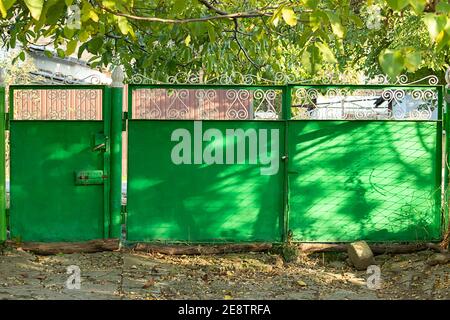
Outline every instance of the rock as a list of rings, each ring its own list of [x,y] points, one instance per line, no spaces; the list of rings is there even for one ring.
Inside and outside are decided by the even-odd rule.
[[[436,265],[441,264],[445,264],[448,262],[450,262],[450,255],[438,253],[439,254],[435,254],[429,258],[431,259],[428,260],[428,264],[433,266]]]
[[[358,270],[366,270],[368,266],[375,264],[374,256],[368,244],[364,241],[358,241],[352,243],[348,245],[347,250],[348,255],[350,260],[354,267]]]

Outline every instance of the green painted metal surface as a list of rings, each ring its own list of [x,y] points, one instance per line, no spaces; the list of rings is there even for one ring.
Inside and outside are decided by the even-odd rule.
[[[438,240],[441,235],[440,194],[440,166],[441,122],[385,121],[289,121],[289,155],[289,228],[293,233],[293,239],[297,241],[323,241],[327,242],[350,241],[361,239],[372,241],[403,241]]]
[[[179,142],[171,140],[171,134],[175,129],[186,128],[194,137],[194,121],[129,120],[128,153],[127,228],[127,239],[131,241],[172,241],[211,242],[280,241],[282,237],[283,223],[283,175],[284,165],[280,160],[278,173],[271,175],[261,175],[261,164],[249,164],[248,157],[245,164],[173,164],[171,156],[172,150]],[[225,135],[227,129],[262,129],[279,130],[279,156],[283,155],[284,122],[268,121],[202,121],[203,131],[214,127]],[[205,143],[203,148],[215,143],[219,146],[234,145],[238,140],[224,139]],[[248,155],[248,144],[246,144],[246,155]],[[270,151],[273,158],[275,152]]]
[[[122,194],[122,119],[123,87],[112,87],[111,89],[111,171],[111,187],[110,204],[111,220],[110,237],[115,238],[119,238],[121,234],[121,210],[122,202],[121,204]]]
[[[103,238],[104,232],[104,185],[75,185],[74,173],[83,170],[103,170],[104,158],[104,151],[93,151],[96,134],[103,131],[103,121],[17,121],[13,120],[10,127],[11,132],[10,139],[11,178],[10,223],[12,238],[24,241],[79,241]]]
[[[0,86],[0,241],[6,240],[6,190],[5,185],[6,181],[5,172],[5,88]]]

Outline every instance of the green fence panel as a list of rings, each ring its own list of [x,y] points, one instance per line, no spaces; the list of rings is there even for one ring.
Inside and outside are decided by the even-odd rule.
[[[29,241],[79,241],[103,238],[104,232],[104,196],[103,185],[75,185],[75,172],[83,170],[103,170],[103,151],[93,151],[95,135],[103,131],[103,121],[11,121],[10,128],[11,189],[10,216],[11,237],[16,240]]]
[[[227,242],[264,241],[280,241],[282,237],[283,222],[283,164],[279,158],[283,153],[284,121],[206,121],[200,122],[177,120],[129,120],[128,133],[128,180],[127,203],[127,239],[131,241],[152,241]],[[278,140],[273,139],[268,148],[274,169],[276,161],[279,165],[278,170],[263,175],[261,169],[270,166],[259,163],[250,165],[249,152],[249,144],[245,143],[246,159],[245,164],[199,164],[174,164],[171,154],[180,141],[171,139],[173,132],[178,129],[184,129],[191,137],[191,150],[194,155],[194,146],[199,140],[198,130],[193,129],[201,123],[203,133],[212,128],[218,130],[225,138],[219,138],[203,143],[203,150],[209,147],[225,150],[230,146],[236,149],[241,140],[226,137],[227,129],[259,130],[266,129],[269,137],[272,132],[278,132]],[[279,147],[279,155],[275,151],[275,140]],[[237,162],[237,150],[231,162]]]
[[[321,241],[328,242],[351,241],[362,239],[370,241],[405,241],[438,240],[441,235],[440,193],[441,173],[440,166],[441,122],[414,121],[289,121],[288,137],[289,141],[289,227],[295,241]]]

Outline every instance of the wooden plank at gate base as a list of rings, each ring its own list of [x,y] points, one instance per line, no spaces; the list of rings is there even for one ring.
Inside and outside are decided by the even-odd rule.
[[[159,253],[171,255],[191,255],[214,254],[236,253],[243,252],[256,252],[267,251],[272,248],[272,243],[255,243],[233,244],[209,245],[167,245],[151,244],[139,243],[134,246],[134,251],[140,251],[150,253]]]
[[[92,240],[84,242],[56,242],[52,243],[34,242],[27,242],[19,243],[8,241],[8,244],[14,247],[40,255],[50,255],[62,253],[64,254],[81,253],[92,253],[106,251],[114,251],[119,250],[119,239],[102,239],[100,240]]]
[[[410,244],[368,244],[374,254],[397,254],[408,253],[426,250],[433,250],[439,252],[445,251],[436,243],[414,243]],[[320,252],[347,252],[347,244],[343,243],[297,243],[296,245],[300,251],[307,253]]]

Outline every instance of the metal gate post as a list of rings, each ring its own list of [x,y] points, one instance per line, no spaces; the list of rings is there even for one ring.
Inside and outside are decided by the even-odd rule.
[[[450,211],[449,202],[450,198],[449,189],[449,166],[450,130],[450,68],[448,68],[445,75],[446,85],[444,88],[444,101],[442,118],[443,122],[444,144],[444,161],[443,159],[444,171],[443,186],[444,190],[443,209],[442,211],[444,215],[443,220],[443,230],[444,242],[449,241],[448,237],[450,236]]]
[[[6,229],[7,231],[6,222],[6,201],[5,178],[5,125],[6,121],[5,104],[5,96],[4,71],[0,67],[0,241],[6,240]]]
[[[110,230],[110,237],[115,238],[120,238],[121,232],[121,209],[122,187],[122,122],[123,86],[124,74],[122,68],[119,66],[114,69],[112,74],[111,95],[111,148],[111,156],[110,161],[111,165],[110,174],[110,202],[111,221]]]
[[[283,242],[289,241],[289,189],[289,179],[288,175],[289,165],[289,150],[288,139],[289,121],[291,117],[291,88],[288,84],[283,88],[282,105],[282,117],[284,121],[285,125],[284,132],[284,155],[283,188],[283,233],[282,238]]]

